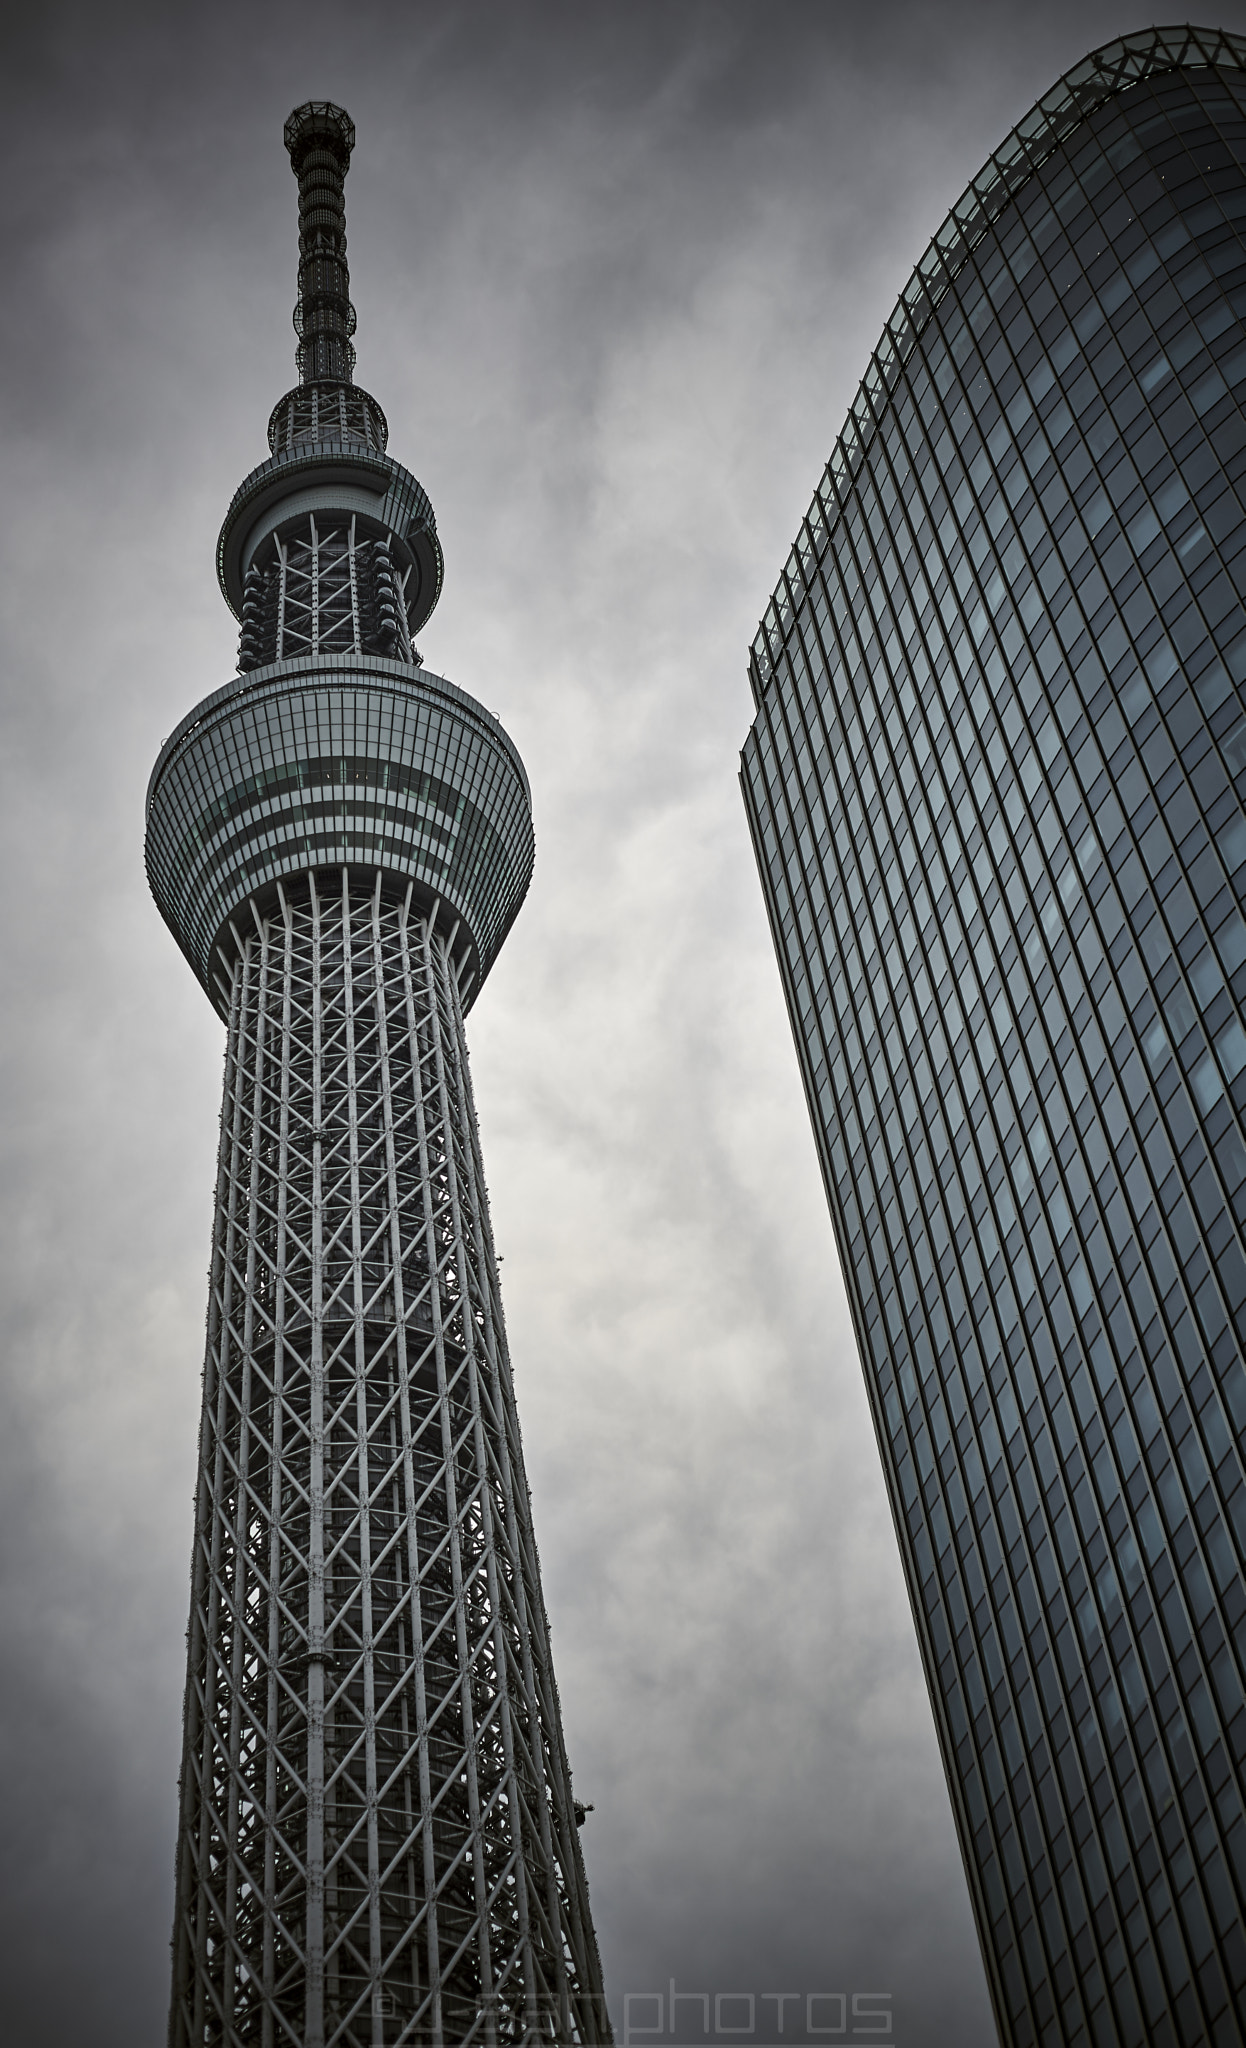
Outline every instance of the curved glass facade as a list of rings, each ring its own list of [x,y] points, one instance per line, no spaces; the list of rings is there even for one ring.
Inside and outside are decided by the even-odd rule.
[[[455,685],[404,664],[360,656],[336,659],[323,653],[312,662],[272,664],[200,703],[164,744],[148,792],[147,864],[153,895],[194,970],[221,1012],[228,1008],[228,974],[215,949],[236,952],[230,919],[252,928],[246,899],[273,895],[278,880],[318,870],[384,871],[388,894],[411,885],[422,909],[440,899],[460,929],[465,1004],[475,998],[527,892],[535,856],[529,789],[519,756],[495,718]]]
[[[1090,57],[1009,137],[923,259],[875,358],[752,651],[757,716],[743,751],[744,791],[844,1267],[998,2019],[1007,2042],[1237,2043],[1246,1999],[1246,1703],[1246,416],[1246,43],[1184,29],[1132,38]]]

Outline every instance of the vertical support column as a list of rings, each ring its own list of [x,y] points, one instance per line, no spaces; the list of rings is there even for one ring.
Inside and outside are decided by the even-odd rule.
[[[244,1811],[249,1834],[254,1803],[246,1797],[242,1766],[243,1738],[251,1732],[244,1699],[244,1670],[251,1657],[248,1636],[250,1485],[252,1368],[256,1345],[256,1295],[257,1227],[262,1148],[253,1140],[247,1149],[246,1222],[241,1355],[236,1421],[230,1572],[223,1592],[229,1613],[230,1653],[226,1738],[228,1773],[224,1804],[226,1842],[235,1844],[243,1830]],[[238,1062],[239,1081],[246,1080],[246,1100],[239,1086],[239,1117],[254,1134],[263,1119],[269,954],[266,932],[260,927],[258,967],[248,1063]],[[246,1944],[238,1924],[240,1873],[237,1859],[227,1856],[223,1881],[224,1900],[223,2017],[227,2029],[234,2020],[238,1977],[238,1961]]]
[[[477,1247],[488,1312],[482,1319],[490,1388],[496,1405],[494,1426],[510,1454],[499,1463],[507,1538],[513,1555],[522,1562],[512,1589],[519,1623],[520,1680],[525,1726],[535,1740],[547,1725],[546,1704],[537,1685],[534,1637],[541,1665],[547,1664],[545,1614],[537,1576],[535,1544],[525,1540],[520,1518],[527,1513],[527,1484],[522,1485],[523,1510],[516,1499],[515,1470],[522,1472],[522,1458],[506,1342],[499,1279],[480,1150],[457,973],[447,957],[447,1005],[453,1024],[454,1085],[462,1106],[466,1198],[470,1208],[472,1237]],[[558,1884],[558,1860],[550,1822],[550,1803],[542,1798],[536,1805],[535,1822],[540,1841],[554,1983],[552,1995],[558,2024],[567,2039],[571,2033],[570,1996],[562,1941],[554,1934],[563,1919]],[[557,1748],[553,1790],[560,1821],[571,1827],[575,1851],[574,1816],[569,1810],[570,1775],[562,1745],[560,1716],[554,1716]],[[568,1931],[577,1963],[586,1966],[582,1931],[574,1922]],[[555,2015],[539,2011],[535,1975],[530,1990],[530,2026]],[[529,1762],[537,1783],[545,1776],[545,1756],[539,1751]],[[527,1920],[527,1884],[522,1901],[525,1933]]]
[[[242,963],[235,961],[231,978],[231,1002],[222,1103],[196,1495],[181,1782],[173,1944],[173,1973],[169,2031],[171,2044],[203,2039],[206,1953],[206,1918],[201,1888],[204,1813],[208,1675],[214,1648],[209,1613],[212,1584],[212,1551],[219,1468],[214,1420],[220,1385],[219,1358],[223,1324],[224,1270],[227,1258],[238,1133],[232,1079],[237,1066],[241,1028]]]
[[[309,876],[312,936],[311,1012],[312,1088],[311,1340],[310,1350],[308,1610],[307,1619],[306,2007],[304,2048],[324,2048],[325,1849],[324,1830],[325,1765],[324,1408],[324,1274],[322,1037],[323,1033],[322,956],[322,923],[320,903],[314,874]]]
[[[279,579],[275,658],[278,662],[284,658],[285,623],[288,569],[288,554],[285,545],[278,539],[277,543],[278,559],[278,575]]]
[[[309,516],[311,539],[311,569],[310,636],[311,652],[313,660],[319,655],[319,618],[320,550],[319,535],[314,514]]]
[[[284,1395],[288,1313],[291,1305],[287,1288],[290,1165],[291,1051],[294,922],[284,890],[279,887],[282,953],[276,1217],[274,1252],[274,1323],[268,1509],[268,1582],[266,1702],[264,1768],[264,1825],[261,2048],[275,2048],[276,1947],[272,1902],[276,1895],[281,1691],[280,1668],[282,1636]]]
[[[376,1697],[372,1595],[370,1362],[365,1324],[366,1300],[361,1175],[360,1088],[356,1026],[361,1021],[355,1001],[355,917],[348,871],[342,870],[341,915],[343,958],[344,1050],[348,1118],[351,1296],[354,1353],[359,1625],[363,1648],[362,1678],[368,1957],[371,1983],[369,2002],[372,2048],[381,2048],[384,2041],[377,1812]],[[359,933],[365,969],[368,963],[369,920]]]
[[[354,652],[359,654],[362,650],[361,627],[356,555],[356,515],[352,513],[350,523],[348,541],[348,560],[352,621],[352,642]],[[346,429],[343,423],[343,436]]]
[[[437,1354],[447,1505],[452,1537],[449,1551],[454,1595],[454,1619],[459,1671],[459,1697],[462,1720],[462,1759],[472,1840],[472,1873],[477,1924],[478,1963],[486,2048],[496,2048],[497,2019],[493,1980],[476,1733],[476,1717],[471,1685],[472,1657],[469,1644],[461,1528],[466,1501],[460,1507],[458,1466],[448,1390],[443,1328]],[[470,1391],[472,1333],[469,1290],[463,1281],[461,1233],[454,1168],[454,1127],[446,1092],[439,968],[444,961],[444,941],[433,942],[430,931],[424,927],[423,964],[431,1024],[437,1112],[442,1129],[451,1225],[451,1249],[445,1264],[458,1271],[457,1338],[464,1351]],[[478,1463],[474,1479],[479,1486],[481,1477]]]
[[[413,1439],[404,1244],[404,1203],[399,1189],[397,1114],[401,1112],[406,1128],[401,1136],[405,1152],[410,1152],[413,1128],[419,1134],[418,1093],[397,1112],[399,1082],[390,1061],[389,1005],[396,996],[401,1002],[408,982],[407,929],[412,892],[409,884],[395,923],[394,956],[401,965],[401,980],[387,972],[382,938],[380,889],[375,892],[372,909],[373,966],[377,993],[378,1036],[394,1317],[398,1423],[401,1452],[401,1501],[404,1515],[407,1606],[415,1726],[414,1732],[420,1824],[419,1839],[424,1918],[423,1939],[416,1923],[421,1909],[419,1894],[412,1888],[408,1894],[412,1923],[410,1976],[414,2003],[423,2004],[437,1979],[436,1912],[431,1900],[435,1885],[428,1741],[428,1704],[424,1665],[424,1629],[420,1593],[421,1568]],[[430,2016],[432,2038],[441,2037],[440,2004],[434,1993]],[[413,1820],[408,1776],[404,1781],[404,1821],[410,1833]],[[405,1699],[402,1710],[403,1747],[409,1749],[410,1729]],[[427,1966],[421,1972],[418,1959],[423,1951]]]
[[[422,1821],[425,1940],[429,1989],[425,2001],[432,2038],[439,2045],[444,2039],[444,2021],[428,1702],[423,1650],[425,1625],[420,1608],[421,1569],[414,1469],[411,1482],[412,1534],[410,1548],[413,1577],[412,1622],[419,1627],[417,1730]],[[401,972],[412,1080],[412,1103],[419,1165],[420,1212],[414,1220],[417,1233],[422,1238],[427,1274],[425,1287],[434,1342],[440,1343],[440,1296],[435,1225],[431,1209],[432,1163],[422,1083],[423,1061],[415,966],[410,940],[410,893],[408,889],[399,928]]]
[[[408,564],[397,590],[398,602],[396,607],[399,637],[399,659],[415,665],[416,660],[409,621],[406,593],[412,572],[411,565]]]

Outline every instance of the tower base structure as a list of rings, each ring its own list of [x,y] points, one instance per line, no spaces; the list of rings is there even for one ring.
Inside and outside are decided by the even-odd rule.
[[[268,914],[253,910],[232,964],[194,1553],[171,2038],[175,2044],[350,2044],[599,2040],[607,2032],[540,1588],[466,1052],[453,920],[344,867],[278,884]]]

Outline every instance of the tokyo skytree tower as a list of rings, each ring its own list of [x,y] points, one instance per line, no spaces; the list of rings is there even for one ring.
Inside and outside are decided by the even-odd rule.
[[[162,748],[147,795],[147,868],[157,904],[227,1029],[194,1543],[173,1951],[170,2048],[313,2048],[610,2041],[544,1610],[462,1023],[523,901],[534,861],[529,789],[516,749],[487,709],[423,666],[412,640],[438,601],[443,564],[431,504],[415,478],[389,456],[382,408],[356,385],[342,195],[355,129],[342,108],[319,101],[296,108],[284,130],[299,189],[298,384],[271,413],[270,452],[234,494],[218,541],[218,579],[241,625],[238,676],[192,709]]]

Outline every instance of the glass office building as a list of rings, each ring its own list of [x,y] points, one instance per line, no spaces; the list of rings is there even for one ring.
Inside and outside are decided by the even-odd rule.
[[[752,648],[756,718],[743,751],[743,786],[857,1331],[1001,2034],[1008,2043],[1240,2043],[1246,2006],[1246,1704],[1246,919],[1246,39],[1186,28],[1135,35],[1097,52],[1057,84],[987,163],[924,255],[884,333]]]

